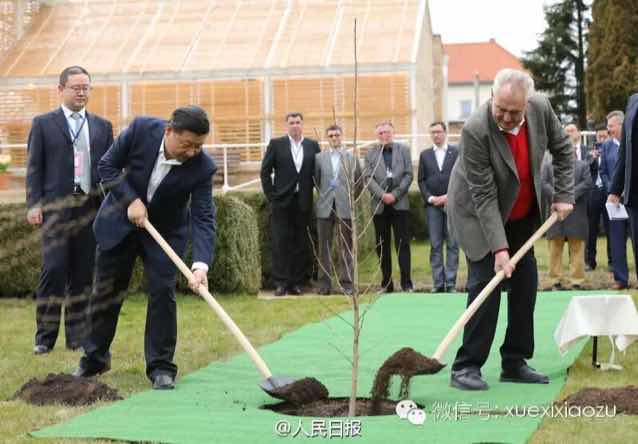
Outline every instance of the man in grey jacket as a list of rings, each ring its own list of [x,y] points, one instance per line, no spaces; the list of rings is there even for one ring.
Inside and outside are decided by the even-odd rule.
[[[554,171],[554,189],[552,209],[563,220],[573,209],[574,197],[572,147],[546,97],[534,94],[533,81],[527,73],[511,69],[505,69],[496,74],[490,100],[477,109],[463,127],[459,148],[459,158],[452,171],[448,191],[448,228],[468,258],[468,306],[496,273],[502,270],[508,279],[505,284],[508,294],[508,324],[504,342],[500,349],[502,361],[501,382],[548,383],[548,378],[527,365],[526,360],[532,358],[534,347],[534,332],[533,317],[538,281],[538,273],[533,249],[529,250],[514,267],[509,256],[518,250],[540,225],[541,163],[546,149],[551,152]],[[494,338],[500,303],[500,288],[496,288],[465,326],[462,346],[458,351],[452,369],[451,386],[466,390],[484,390],[488,387],[479,371],[487,359]]]
[[[394,133],[394,128],[391,122],[385,121],[377,124],[376,129],[379,143],[369,149],[365,157],[364,181],[371,194],[371,204],[375,229],[376,250],[381,262],[382,276],[382,286],[386,292],[393,292],[391,253],[390,245],[391,239],[391,228],[394,232],[394,237],[400,270],[402,290],[408,292],[414,291],[411,279],[411,262],[408,227],[409,202],[407,193],[413,178],[411,155],[409,147],[393,141]]]
[[[329,142],[330,148],[316,154],[315,165],[315,185],[320,193],[316,203],[316,210],[319,251],[319,268],[318,272],[319,294],[326,295],[331,294],[331,276],[334,270],[332,249],[333,233],[336,225],[337,263],[336,269],[339,281],[339,290],[348,295],[352,293],[353,284],[352,227],[352,207],[355,203],[355,199],[360,193],[362,185],[360,164],[351,152],[346,151],[342,146],[342,128],[335,124],[327,128],[326,133]]]

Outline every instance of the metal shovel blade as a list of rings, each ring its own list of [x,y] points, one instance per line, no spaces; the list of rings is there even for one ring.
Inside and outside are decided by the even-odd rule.
[[[281,388],[294,383],[296,379],[286,376],[273,376],[266,379],[261,380],[258,384],[261,389],[271,396],[280,399],[285,399],[282,394]]]

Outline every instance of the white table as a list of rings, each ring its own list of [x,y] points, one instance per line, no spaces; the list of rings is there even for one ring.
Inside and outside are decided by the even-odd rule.
[[[615,348],[623,352],[630,344],[638,339],[638,313],[630,295],[593,295],[573,296],[554,333],[554,338],[561,354],[564,355],[570,347],[582,339],[590,336],[594,336],[594,353],[591,362],[597,367],[597,336],[608,336],[612,343],[612,354],[609,365],[613,368],[618,367],[614,365],[613,360]]]

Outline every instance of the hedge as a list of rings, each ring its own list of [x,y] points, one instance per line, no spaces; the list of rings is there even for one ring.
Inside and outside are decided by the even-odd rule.
[[[256,293],[259,288],[272,288],[271,272],[272,266],[271,223],[271,209],[262,192],[237,192],[215,196],[217,211],[217,244],[214,264],[209,274],[211,291],[222,293]],[[41,247],[39,231],[31,228],[25,222],[26,209],[24,204],[0,205],[0,296],[21,296],[32,294],[38,283],[41,261]],[[427,234],[423,202],[419,192],[409,192],[410,208],[409,225],[413,240],[426,240]],[[357,214],[358,234],[371,217],[369,193],[364,192]],[[370,224],[359,240],[360,258],[368,255],[374,248],[374,224]],[[146,288],[140,259],[137,259],[129,291],[139,291]],[[313,215],[310,227],[313,238],[316,243],[316,220]],[[178,290],[187,291],[185,279],[178,279]],[[309,269],[309,278],[317,272],[316,260]],[[191,261],[189,245],[184,259],[187,264]]]
[[[256,293],[259,288],[261,271],[260,262],[258,229],[255,214],[252,209],[241,201],[230,196],[215,196],[215,203],[217,207],[217,231],[216,258],[209,276],[210,280],[209,285],[213,292],[226,293]],[[41,244],[39,231],[28,226],[25,220],[26,208],[24,204],[0,205],[0,297],[18,297],[33,294],[38,284],[41,265]],[[144,289],[145,283],[140,258],[136,262],[129,290],[136,291]],[[185,291],[187,287],[185,279],[181,277],[178,281],[178,289]],[[184,259],[190,265],[190,244]]]

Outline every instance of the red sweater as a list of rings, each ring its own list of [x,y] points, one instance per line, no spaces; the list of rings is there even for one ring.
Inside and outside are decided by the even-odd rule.
[[[520,187],[519,192],[509,217],[510,221],[521,219],[527,216],[532,207],[535,197],[529,154],[527,123],[523,122],[517,135],[505,132],[504,134],[510,147],[516,166],[520,183]]]

